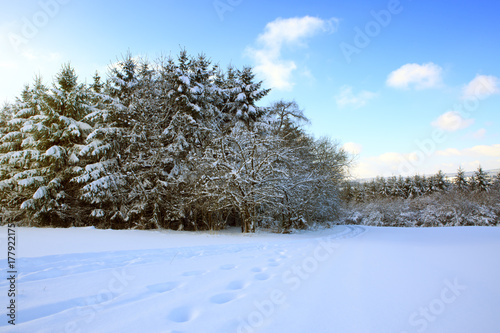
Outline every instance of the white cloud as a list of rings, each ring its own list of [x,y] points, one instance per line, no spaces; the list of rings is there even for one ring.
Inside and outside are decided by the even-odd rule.
[[[461,153],[458,149],[454,148],[447,148],[447,149],[439,151],[436,151],[436,154],[440,156],[460,156],[461,154]]]
[[[471,148],[465,149],[462,151],[462,155],[467,156],[472,156],[476,157],[480,156],[499,157],[500,157],[500,144],[489,145],[481,145],[475,146]]]
[[[357,143],[351,142],[346,142],[342,147],[344,150],[351,154],[356,155],[360,154],[362,150],[362,145]]]
[[[446,131],[456,131],[468,127],[474,123],[474,119],[467,119],[463,118],[459,112],[455,111],[449,111],[439,116],[436,120],[431,123],[431,125],[442,129]]]
[[[415,63],[405,64],[398,69],[390,73],[386,82],[387,85],[395,88],[408,88],[412,86],[416,89],[422,89],[440,87],[442,80],[442,68],[431,62],[420,65]]]
[[[476,77],[463,88],[462,99],[483,99],[488,97],[491,95],[500,93],[500,79],[494,76],[480,75],[476,75]]]
[[[316,17],[306,16],[299,18],[289,18],[287,19],[279,18],[267,24],[263,33],[259,35],[256,41],[258,45],[257,49],[250,47],[246,48],[246,54],[253,58],[256,64],[254,68],[256,73],[260,74],[269,81],[268,84],[273,88],[285,90],[289,90],[293,87],[293,83],[291,79],[292,73],[297,67],[294,61],[282,59],[282,51],[284,46],[295,47],[307,47],[306,40],[322,32],[331,33],[335,31],[338,24],[338,20],[334,18],[330,20],[324,20]]]
[[[409,160],[409,154],[403,154],[395,152],[388,152],[377,156],[365,157],[361,157],[359,161],[352,171],[353,176],[357,178],[370,178],[378,176],[389,177],[393,175],[401,175],[401,166]]]
[[[341,89],[340,93],[335,96],[336,104],[341,108],[348,106],[351,106],[356,109],[361,107],[365,105],[371,99],[376,98],[377,94],[372,92],[363,90],[357,94],[353,94],[351,86],[344,85]]]

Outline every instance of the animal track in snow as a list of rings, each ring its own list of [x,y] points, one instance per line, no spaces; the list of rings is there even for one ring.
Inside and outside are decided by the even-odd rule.
[[[224,304],[233,300],[236,298],[236,295],[232,293],[222,293],[212,296],[210,299],[211,302],[215,304]]]

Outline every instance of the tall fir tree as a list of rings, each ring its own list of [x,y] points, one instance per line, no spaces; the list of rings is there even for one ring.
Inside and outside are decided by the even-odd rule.
[[[74,169],[67,167],[77,162],[76,153],[92,127],[81,119],[91,110],[87,102],[87,88],[79,82],[74,70],[69,64],[63,66],[61,70],[56,76],[52,89],[47,89],[42,83],[40,78],[36,79],[32,88],[26,87],[15,106],[17,112],[11,122],[13,128],[8,135],[15,137],[11,150],[2,156],[1,161],[11,171],[4,175],[3,184],[9,184],[11,189],[16,193],[17,197],[13,202],[20,203],[20,207],[27,212],[32,219],[45,223],[67,223],[67,213],[72,209],[66,188]]]
[[[490,187],[490,183],[487,175],[483,170],[481,166],[480,165],[476,171],[475,171],[473,176],[471,185],[472,189],[476,191],[483,192],[489,191]]]
[[[438,173],[433,176],[433,180],[434,180],[433,184],[435,189],[435,191],[446,191],[448,188],[448,183],[446,179],[445,174],[441,171],[443,170],[439,170]]]
[[[463,169],[461,168],[463,167],[459,167],[458,171],[457,169],[457,174],[453,181],[454,184],[456,188],[460,191],[464,191],[468,190],[469,185]]]

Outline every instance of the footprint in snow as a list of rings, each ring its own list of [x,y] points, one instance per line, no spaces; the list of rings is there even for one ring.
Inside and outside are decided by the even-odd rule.
[[[251,271],[257,273],[262,272],[262,269],[258,267],[255,267],[251,269]]]
[[[212,296],[209,301],[215,304],[224,304],[229,302],[235,299],[236,297],[236,295],[232,293],[223,293]]]
[[[242,289],[246,287],[246,283],[244,281],[240,280],[234,280],[229,283],[226,288],[228,290],[238,290]]]
[[[270,275],[266,273],[260,273],[258,274],[257,274],[253,277],[257,280],[262,281],[266,280],[270,278]]]
[[[272,267],[276,267],[280,265],[279,264],[276,259],[270,258],[272,259],[268,259],[268,266]]]
[[[174,309],[169,313],[168,318],[169,319],[174,322],[181,323],[187,322],[193,319],[198,315],[197,311],[192,308],[188,306],[182,306],[184,307],[179,307]]]

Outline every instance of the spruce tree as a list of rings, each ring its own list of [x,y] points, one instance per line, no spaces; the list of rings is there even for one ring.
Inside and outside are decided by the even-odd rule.
[[[2,155],[1,162],[9,172],[4,173],[3,184],[9,184],[11,190],[15,192],[17,197],[14,201],[20,204],[21,209],[27,211],[33,222],[52,223],[50,224],[67,223],[66,216],[72,207],[66,189],[66,185],[74,170],[67,167],[78,162],[76,155],[79,148],[92,128],[89,124],[81,120],[90,110],[87,100],[87,91],[84,85],[78,84],[78,80],[74,70],[70,65],[64,65],[61,70],[56,76],[52,89],[46,88],[42,83],[40,78],[36,78],[32,88],[28,87],[23,91],[14,108],[16,112],[11,122],[11,129],[7,135],[11,139],[3,137],[1,141],[9,141],[13,149]]]
[[[490,183],[488,179],[487,175],[480,166],[479,166],[477,170],[474,173],[472,186],[474,190],[482,192],[485,191],[489,191]]]
[[[254,122],[256,121],[265,114],[264,108],[259,107],[255,104],[270,92],[270,89],[261,89],[262,81],[255,82],[255,75],[250,67],[244,67],[243,70],[239,70],[235,73],[230,72],[228,75],[232,86],[228,89],[230,97],[229,110],[229,115],[246,125],[248,128],[252,128]]]
[[[91,90],[96,93],[98,93],[98,94],[102,92],[105,85],[101,82],[101,78],[98,73],[97,71],[96,71],[93,77],[93,82],[90,86]]]
[[[445,178],[445,176],[444,174],[440,169],[437,174],[434,175],[433,180],[434,180],[433,184],[436,191],[443,191],[447,190],[448,186],[448,184]]]
[[[388,197],[391,195],[391,186],[388,181],[383,177],[377,177],[376,182],[377,180],[378,196],[383,198]]]
[[[426,178],[419,175],[415,175],[413,178],[413,186],[414,186],[413,191],[415,198],[424,194],[426,185]]]
[[[389,188],[389,192],[391,197],[397,197],[398,195],[397,182],[397,178],[396,176],[392,176],[387,179],[387,184]]]
[[[460,167],[459,168],[457,171],[457,174],[453,182],[454,182],[454,184],[459,191],[466,191],[468,188],[469,187],[468,182],[466,178],[464,170]]]
[[[94,93],[92,98],[93,104],[92,112],[83,119],[91,125],[93,129],[81,146],[77,156],[78,166],[70,182],[78,186],[79,190],[76,196],[82,203],[82,208],[79,213],[85,224],[101,224],[105,221],[122,218],[120,211],[120,203],[124,198],[123,193],[126,189],[125,178],[121,171],[120,158],[127,128],[123,126],[129,121],[127,116],[126,109],[119,101],[103,93]],[[120,228],[119,224],[114,227]]]
[[[157,119],[148,118],[150,110],[142,101],[150,96],[142,96],[140,70],[145,77],[148,69],[143,63],[141,71],[141,64],[128,53],[122,60],[109,69],[107,84],[101,84],[97,74],[94,79],[92,99],[94,103],[93,111],[86,116],[85,120],[92,124],[93,128],[79,154],[82,167],[77,175],[71,181],[80,187],[78,198],[83,202],[86,209],[81,211],[88,223],[95,224],[116,228],[125,228],[135,226],[134,222],[143,227],[147,224],[143,221],[141,204],[149,199],[137,175],[150,154],[147,148],[147,133],[143,130],[149,126],[153,129],[158,123]],[[154,92],[154,87],[148,85],[149,92]]]

